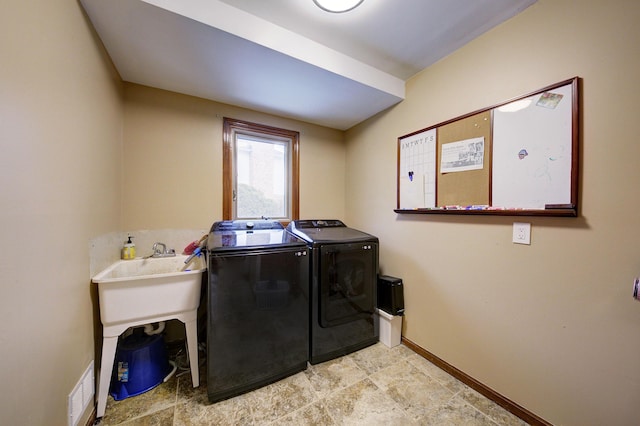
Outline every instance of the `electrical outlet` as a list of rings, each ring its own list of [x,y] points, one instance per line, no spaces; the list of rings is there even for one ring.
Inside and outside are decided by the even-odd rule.
[[[515,222],[517,223],[513,223],[513,240],[512,238],[513,243],[530,245],[531,231],[531,223],[519,223]]]

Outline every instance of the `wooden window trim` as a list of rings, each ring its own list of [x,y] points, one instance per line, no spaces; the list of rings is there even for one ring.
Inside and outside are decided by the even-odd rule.
[[[288,138],[292,140],[291,155],[291,192],[290,196],[291,208],[291,220],[299,219],[299,132],[245,121],[231,118],[223,117],[223,220],[233,220],[233,202],[232,198],[233,188],[233,136],[235,131],[244,131]]]

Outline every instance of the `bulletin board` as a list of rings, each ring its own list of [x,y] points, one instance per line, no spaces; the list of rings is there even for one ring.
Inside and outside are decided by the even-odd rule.
[[[577,217],[579,148],[579,93],[579,78],[575,77],[543,88],[529,94],[402,136],[398,140],[397,213],[442,214],[472,214],[554,216]]]
[[[489,205],[490,160],[491,144],[491,111],[484,111],[439,127],[437,142],[438,147],[437,157],[440,161],[440,173],[437,185],[437,206],[480,205]],[[450,158],[450,161],[442,161]]]

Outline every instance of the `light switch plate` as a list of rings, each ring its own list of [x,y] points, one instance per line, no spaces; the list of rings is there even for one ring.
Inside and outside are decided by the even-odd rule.
[[[514,222],[513,225],[513,240],[512,238],[513,243],[530,245],[531,231],[531,223],[522,223]]]

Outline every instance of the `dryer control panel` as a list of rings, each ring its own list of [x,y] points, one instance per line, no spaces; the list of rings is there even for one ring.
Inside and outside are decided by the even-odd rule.
[[[338,220],[297,220],[292,222],[293,226],[292,227],[300,229],[307,228],[318,228],[339,227],[347,227],[342,221]]]

